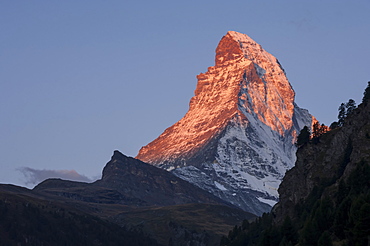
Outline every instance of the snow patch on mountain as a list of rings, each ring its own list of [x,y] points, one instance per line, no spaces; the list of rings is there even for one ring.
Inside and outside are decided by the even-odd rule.
[[[276,58],[267,52],[247,35],[235,32],[229,32],[221,40],[216,50],[215,66],[209,67],[207,72],[197,76],[198,82],[194,97],[190,100],[190,108],[186,115],[178,122],[164,131],[159,137],[140,150],[137,158],[170,171],[177,176],[247,211],[259,215],[270,210],[272,205],[278,201],[278,187],[286,171],[293,167],[296,159],[295,155],[296,147],[294,143],[298,133],[305,125],[312,126],[313,117],[305,110],[299,108],[294,102],[295,93],[286,77],[285,72]]]
[[[258,200],[263,203],[269,204],[270,206],[274,206],[276,203],[276,201],[274,200],[265,199],[261,197],[257,197]]]
[[[223,191],[226,191],[228,189],[224,188],[226,187],[216,181],[214,181],[215,186],[219,189]]]

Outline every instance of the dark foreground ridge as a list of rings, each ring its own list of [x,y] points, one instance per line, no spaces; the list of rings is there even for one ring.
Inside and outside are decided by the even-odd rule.
[[[226,202],[195,186],[173,175],[169,172],[158,168],[131,157],[127,157],[118,151],[114,151],[112,158],[106,165],[103,170],[102,179],[90,184],[53,179],[46,180],[35,187],[35,191],[62,196],[82,201],[98,203],[113,203],[137,207],[150,206],[163,206],[194,203],[201,203],[220,204],[232,206]]]
[[[215,245],[231,226],[254,216],[237,208],[164,170],[152,166],[134,158],[128,157],[116,150],[111,159],[104,168],[102,178],[94,183],[88,183],[69,181],[58,179],[48,179],[36,186],[33,190],[11,185],[0,185],[0,213],[1,217],[0,226],[1,245],[155,245],[185,245],[188,241],[194,245]]]

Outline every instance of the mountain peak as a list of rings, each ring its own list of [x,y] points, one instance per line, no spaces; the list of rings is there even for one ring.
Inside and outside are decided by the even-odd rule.
[[[285,75],[284,71],[275,57],[268,53],[258,44],[245,34],[229,31],[221,40],[216,50],[216,64],[208,69],[207,73],[202,73],[197,76],[198,82],[194,95],[190,102],[190,108],[184,118],[166,130],[160,137],[141,149],[137,157],[145,162],[158,164],[175,159],[183,159],[184,156],[188,156],[206,145],[210,139],[216,137],[231,119],[237,115],[243,118],[245,114],[240,111],[253,112],[258,119],[276,131],[282,136],[293,127],[294,101],[295,94]]]
[[[226,36],[228,35],[232,37],[236,40],[238,41],[241,40],[247,40],[252,43],[256,43],[255,41],[246,34],[240,33],[241,32],[232,31],[228,31],[226,35]]]
[[[250,46],[256,46],[262,50],[262,47],[258,44],[255,41],[245,34],[240,33],[233,31],[229,31],[221,40],[216,50],[216,54],[215,65],[218,66],[227,65],[231,61],[241,60],[243,58],[248,58],[245,53],[242,44],[247,44]]]
[[[111,160],[117,160],[121,159],[130,158],[119,151],[118,150],[114,150],[113,155],[111,158]]]
[[[297,107],[294,101],[295,94],[278,60],[248,36],[234,31],[229,31],[221,40],[216,49],[215,66],[209,67],[208,71],[197,76],[198,81],[194,96],[190,101],[189,109],[185,116],[172,126],[168,128],[156,139],[140,150],[137,158],[145,162],[170,170],[179,176],[200,186],[215,187],[215,192],[221,197],[219,190],[231,196],[225,199],[234,199],[237,193],[230,190],[238,190],[242,187],[263,193],[258,195],[263,201],[272,203],[278,197],[277,188],[286,170],[293,166],[295,159],[295,137],[303,126],[312,126],[312,117],[308,112]],[[200,175],[198,180],[189,180],[196,176],[198,171],[210,176],[216,183],[199,184],[200,180],[207,178]],[[235,187],[226,188],[226,184],[231,182],[235,183]],[[226,177],[232,177],[232,181],[220,181]],[[246,200],[241,198],[240,204],[247,204]],[[262,211],[246,210],[257,214]]]
[[[148,164],[134,158],[126,156],[119,151],[115,150],[111,159],[104,167],[101,180],[96,181],[93,185],[110,189],[117,190],[120,194],[116,195],[118,200],[123,199],[119,203],[130,205],[141,206],[166,205],[170,205],[192,203],[205,203],[222,204],[234,207],[227,202],[179,178],[167,171]]]

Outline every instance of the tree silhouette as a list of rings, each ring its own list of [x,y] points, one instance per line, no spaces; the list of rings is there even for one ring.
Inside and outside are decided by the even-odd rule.
[[[317,120],[313,125],[312,133],[312,137],[314,138],[319,136],[320,126],[319,122]]]
[[[339,123],[336,121],[334,122],[332,122],[330,126],[331,131],[332,130],[335,129],[339,127]]]
[[[367,88],[365,89],[364,94],[362,101],[362,103],[367,104],[367,103],[370,98],[370,82],[369,80]]]
[[[289,216],[287,216],[284,221],[281,228],[281,233],[286,244],[283,245],[285,245],[289,243],[290,241],[291,245],[296,245],[298,242],[298,234],[294,227],[292,222]]]
[[[300,131],[300,135],[299,133],[297,140],[297,143],[296,143],[298,147],[303,145],[308,142],[309,142],[311,134],[309,128],[307,126],[303,126],[305,127]]]
[[[321,124],[317,121],[313,124],[312,134],[312,138],[314,139],[319,137],[325,133],[326,131],[327,133],[327,127],[323,124],[319,125]]]
[[[350,100],[346,103],[341,103],[341,104],[338,109],[338,123],[336,126],[340,127],[344,125],[345,118],[352,114],[353,112],[356,108],[356,102],[352,99],[348,99]]]
[[[346,107],[344,103],[341,103],[341,104],[338,109],[339,113],[338,114],[338,126],[343,126],[345,117],[346,117]]]
[[[356,103],[353,99],[349,99],[349,100],[346,104],[346,117],[353,113],[353,112],[356,108]]]

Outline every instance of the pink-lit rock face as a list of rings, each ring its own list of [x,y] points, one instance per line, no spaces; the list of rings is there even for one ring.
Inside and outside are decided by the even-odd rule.
[[[180,121],[167,129],[156,139],[140,150],[137,158],[145,162],[156,164],[171,162],[177,159],[185,159],[192,155],[207,144],[212,138],[218,135],[235,115],[243,116],[239,109],[240,106],[245,108],[248,112],[255,112],[259,120],[269,126],[281,135],[292,128],[292,119],[294,107],[294,92],[276,58],[262,49],[262,47],[246,35],[230,31],[221,40],[216,50],[215,66],[209,67],[208,71],[197,76],[198,82],[195,92],[195,96],[191,99],[189,111]]]
[[[137,158],[143,161],[171,171],[177,176],[249,212],[259,215],[270,210],[272,205],[276,203],[278,196],[277,189],[286,171],[294,166],[296,148],[294,144],[297,133],[306,125],[312,127],[313,118],[307,111],[296,106],[294,102],[295,94],[285,75],[284,71],[275,57],[268,53],[258,44],[246,35],[235,32],[229,32],[221,40],[216,50],[215,66],[208,68],[207,72],[198,75],[198,82],[194,96],[191,100],[189,110],[183,118],[175,124],[167,129],[156,139],[140,150]]]

